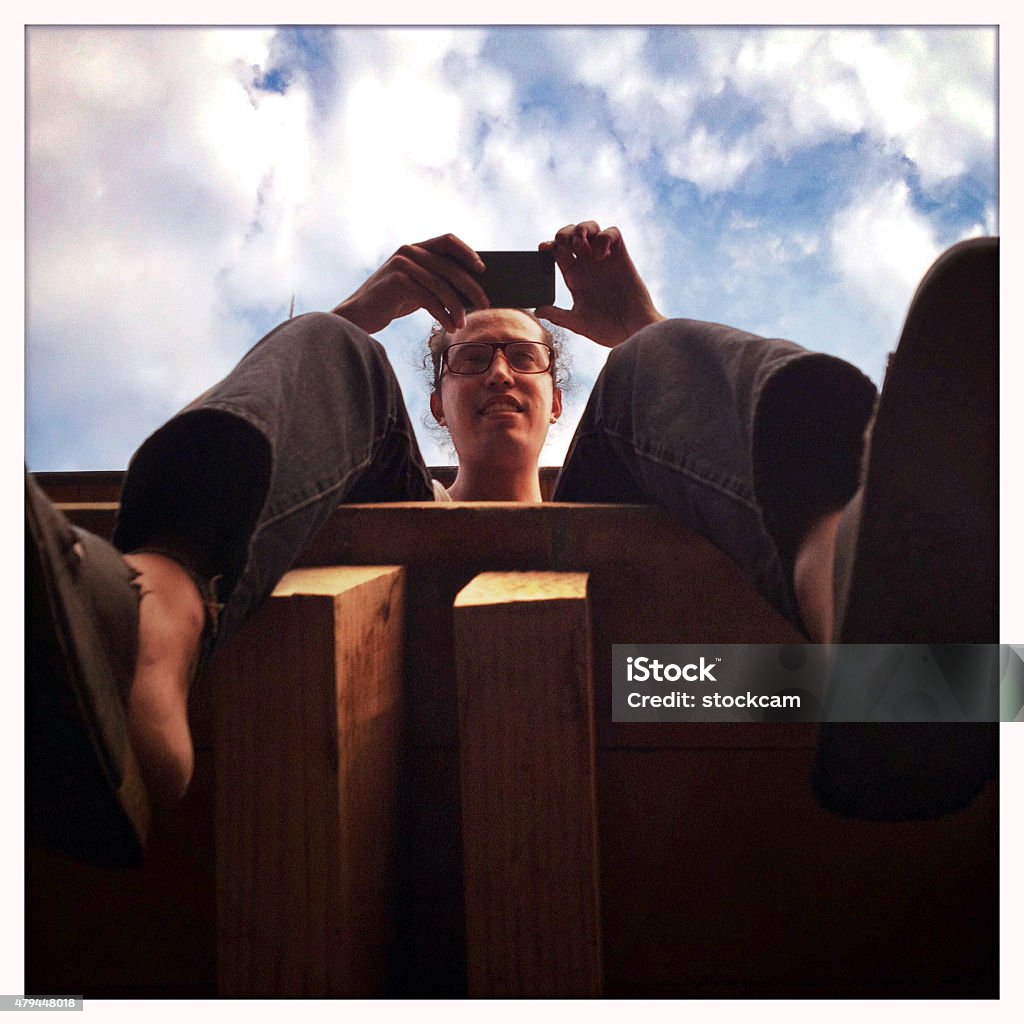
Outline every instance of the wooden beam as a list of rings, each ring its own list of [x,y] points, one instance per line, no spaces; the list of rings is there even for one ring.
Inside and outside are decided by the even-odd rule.
[[[266,604],[211,662],[216,742],[216,820],[218,919],[218,992],[235,997],[327,997],[380,995],[385,989],[391,947],[400,723],[404,580],[401,568],[344,567],[296,570],[286,575]]]
[[[473,996],[515,997],[598,996],[602,985],[595,790],[595,754],[586,573],[481,573],[457,595],[454,607],[463,823],[468,991]]]

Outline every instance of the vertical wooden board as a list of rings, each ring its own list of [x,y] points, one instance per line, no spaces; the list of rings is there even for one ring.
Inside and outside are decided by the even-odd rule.
[[[397,776],[402,628],[402,570],[363,567],[296,571],[285,577],[273,596],[212,663],[217,758],[218,980],[222,996],[337,996],[378,994],[383,986],[388,956],[389,884],[395,824],[393,814]]]
[[[333,602],[293,598],[268,602],[245,632],[224,649],[215,689],[217,775],[218,979],[222,996],[311,995],[327,972],[322,947],[314,949],[312,913],[322,914],[326,908],[321,889],[326,846],[337,843],[337,789],[329,747],[337,742],[329,728],[333,691]],[[312,723],[321,722],[321,735],[307,735],[305,711]]]
[[[600,995],[601,981],[595,794],[595,764],[586,573],[484,573],[458,595],[455,605],[456,674],[458,678],[468,987],[471,995],[531,997]]]
[[[404,706],[402,690],[405,608],[403,571],[396,571],[336,601],[337,677],[339,682],[337,707],[340,850],[339,926],[348,943],[341,964],[343,982],[339,990],[347,994],[382,995],[394,938],[395,898],[397,874],[398,795]],[[355,614],[352,604],[358,595],[364,603],[364,614]]]

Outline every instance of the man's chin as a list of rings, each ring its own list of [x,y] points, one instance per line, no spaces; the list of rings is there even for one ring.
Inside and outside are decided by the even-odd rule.
[[[482,461],[492,468],[520,469],[524,466],[536,466],[543,440],[539,445],[536,439],[513,429],[508,429],[503,431],[495,431],[483,448],[480,455]]]

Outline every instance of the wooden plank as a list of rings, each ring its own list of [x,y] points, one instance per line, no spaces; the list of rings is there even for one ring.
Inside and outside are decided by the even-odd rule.
[[[458,594],[454,609],[462,794],[468,994],[475,996],[539,998],[600,995],[602,986],[595,791],[595,754],[586,573],[482,573]]]
[[[104,538],[108,538],[112,536],[119,506],[115,501],[61,501],[55,503],[57,507],[74,525]]]
[[[845,819],[821,809],[808,786],[813,750],[693,750],[610,750],[599,752],[600,853],[607,997],[654,996],[681,998],[992,998],[998,992],[998,804],[993,786],[966,810],[931,821],[873,822]]]
[[[215,708],[218,959],[219,994],[238,997],[371,996],[385,990],[392,942],[400,723],[404,580],[401,568],[344,567],[294,571],[286,575],[271,598],[210,665]]]
[[[123,470],[110,471],[73,471],[39,472],[33,474],[37,482],[52,501],[83,502],[104,502],[117,500],[126,474]],[[544,500],[550,500],[561,467],[540,467],[539,474],[541,492]],[[428,467],[428,474],[448,488],[452,485],[458,473],[458,466]]]
[[[197,752],[192,784],[181,806],[155,814],[142,866],[131,869],[98,867],[29,844],[25,850],[25,993],[77,993],[89,998],[210,998],[215,996],[215,891],[213,845],[213,753],[201,750]]]
[[[814,725],[615,723],[610,720],[611,643],[658,642],[798,642],[800,635],[756,594],[731,560],[662,510],[652,506],[560,504],[422,503],[342,506],[300,558],[301,564],[401,564],[405,567],[407,659],[405,690],[408,801],[402,811],[408,845],[399,910],[403,961],[398,995],[426,996],[459,995],[465,991],[464,922],[459,798],[453,786],[459,771],[458,723],[452,634],[453,598],[476,574],[490,570],[588,571],[598,748],[667,749],[814,748]],[[210,687],[201,679],[192,700],[197,741],[211,734]],[[76,516],[106,511],[77,506]]]
[[[403,819],[410,823],[410,852],[402,904],[409,983],[408,996],[460,995],[464,993],[462,851],[458,805],[450,801],[449,781],[459,770],[458,717],[454,677],[453,616],[455,595],[478,573],[494,570],[588,571],[598,745],[639,747],[812,747],[815,727],[796,723],[773,725],[722,723],[692,726],[669,723],[614,723],[610,721],[611,643],[697,642],[710,639],[726,642],[793,642],[800,637],[744,580],[736,564],[657,507],[567,504],[521,505],[439,504],[342,506],[302,556],[314,563],[403,564],[407,574],[407,749],[416,802]]]
[[[52,501],[84,503],[89,502],[114,502],[118,500],[125,475],[125,471],[72,471],[38,472],[32,474],[36,482]]]
[[[611,723],[611,643],[800,643],[803,636],[757,593],[736,564],[708,541],[658,507],[602,504],[394,503],[340,506],[300,558],[302,564],[401,564],[406,567],[410,590],[418,595],[410,604],[410,649],[421,663],[409,679],[410,741],[416,747],[457,746],[450,652],[433,650],[448,644],[452,597],[478,573],[497,570],[579,571],[589,573],[599,746],[811,746],[815,728],[800,724],[709,723],[698,727],[671,723]]]

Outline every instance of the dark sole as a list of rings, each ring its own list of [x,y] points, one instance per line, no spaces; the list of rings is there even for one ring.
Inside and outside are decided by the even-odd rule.
[[[84,860],[111,866],[133,866],[140,863],[149,820],[148,798],[127,734],[125,707],[133,673],[138,629],[138,600],[130,571],[113,548],[98,538],[74,530],[28,477],[26,499],[26,831],[27,839]],[[85,557],[81,562],[67,553],[77,542]]]
[[[837,608],[840,641],[848,643],[993,643],[998,641],[998,499],[999,495],[998,248],[996,239],[976,239],[956,245],[934,264],[919,287],[885,382],[872,434],[848,591]]]
[[[863,489],[844,515],[836,552],[836,615],[838,640],[843,643],[958,645],[989,644],[998,642],[998,422],[998,239],[974,239],[953,247],[938,259],[919,286],[886,378],[872,433]],[[839,814],[870,820],[931,819],[966,807],[994,774],[998,758],[998,725],[988,722],[908,723],[827,723],[822,726],[812,782],[820,803]],[[988,672],[967,684],[992,686]]]

